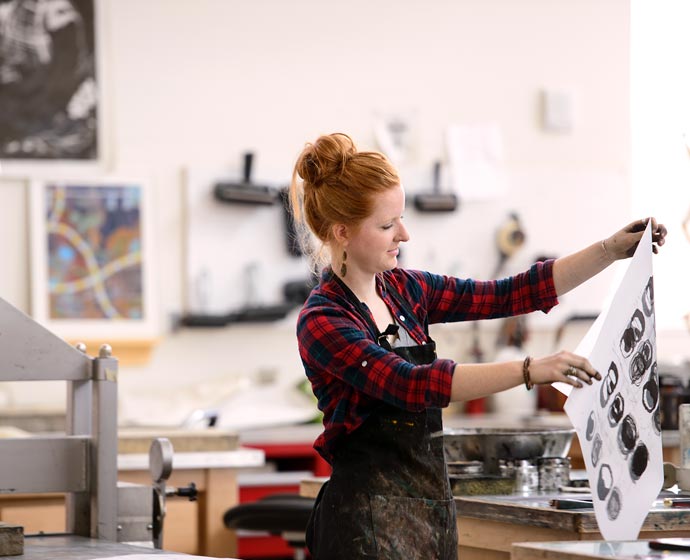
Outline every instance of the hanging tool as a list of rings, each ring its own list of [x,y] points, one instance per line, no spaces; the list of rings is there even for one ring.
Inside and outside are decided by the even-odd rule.
[[[214,192],[216,199],[222,202],[250,204],[255,204],[272,205],[278,203],[280,195],[278,189],[268,186],[254,184],[251,180],[252,167],[254,154],[251,152],[244,153],[244,160],[243,181],[239,183],[227,182],[220,182],[215,185]]]
[[[448,212],[455,211],[458,205],[458,196],[454,193],[443,193],[440,189],[440,182],[441,162],[437,160],[434,164],[433,177],[433,188],[432,192],[419,194],[414,197],[414,204],[417,210],[424,212]]]
[[[496,278],[503,268],[508,259],[524,244],[526,237],[518,216],[515,212],[511,212],[504,223],[498,229],[496,235],[496,244],[499,254],[499,260],[496,268],[493,274],[493,278]]]

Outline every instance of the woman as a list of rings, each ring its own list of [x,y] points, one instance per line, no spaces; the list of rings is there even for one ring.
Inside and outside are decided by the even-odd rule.
[[[435,346],[427,331],[431,323],[513,316],[539,310],[546,312],[556,304],[559,297],[618,260],[632,255],[648,220],[636,221],[608,238],[570,256],[535,264],[525,273],[498,281],[482,282],[396,268],[400,244],[410,240],[402,219],[406,200],[396,171],[383,155],[375,152],[359,152],[346,134],[330,134],[306,145],[296,164],[291,187],[291,198],[296,225],[310,231],[323,246],[315,258],[325,264],[319,285],[314,288],[300,313],[297,330],[301,358],[324,417],[324,429],[314,446],[332,466],[332,475],[318,496],[307,532],[307,544],[315,559],[395,558],[454,559],[458,557],[455,512],[443,454],[441,411],[450,402],[478,398],[517,386],[562,382],[578,387],[601,378],[586,358],[564,351],[548,356],[500,363],[462,364],[436,357]],[[667,230],[652,219],[654,243],[662,245]]]

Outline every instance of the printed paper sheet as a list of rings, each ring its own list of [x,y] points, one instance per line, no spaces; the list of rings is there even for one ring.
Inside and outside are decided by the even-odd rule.
[[[570,392],[564,408],[577,432],[587,470],[596,517],[600,531],[606,540],[635,540],[647,515],[663,484],[663,467],[655,327],[651,229],[649,225],[607,310],[598,318],[576,352],[586,356],[602,376],[602,380]]]

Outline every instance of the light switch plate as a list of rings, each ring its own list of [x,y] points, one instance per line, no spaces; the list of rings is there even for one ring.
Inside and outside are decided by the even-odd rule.
[[[541,109],[542,125],[545,130],[550,132],[567,133],[572,131],[573,127],[573,103],[572,96],[569,92],[554,90],[544,90],[541,94]]]

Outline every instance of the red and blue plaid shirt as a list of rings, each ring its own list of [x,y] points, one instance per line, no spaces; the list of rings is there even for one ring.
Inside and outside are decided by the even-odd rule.
[[[300,355],[323,415],[324,431],[317,439],[313,447],[330,463],[339,439],[359,427],[381,401],[411,411],[420,411],[429,407],[445,407],[450,403],[451,382],[456,362],[448,359],[437,359],[430,364],[413,365],[377,343],[372,318],[365,320],[334,278],[332,271],[328,268],[323,272],[320,284],[314,288],[299,315],[297,330]],[[377,275],[378,291],[398,321],[418,344],[428,342],[428,324],[505,317],[541,310],[547,312],[558,303],[552,276],[553,260],[535,263],[527,272],[496,281],[475,281],[398,268]],[[386,285],[410,304],[411,316],[389,294]]]

